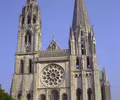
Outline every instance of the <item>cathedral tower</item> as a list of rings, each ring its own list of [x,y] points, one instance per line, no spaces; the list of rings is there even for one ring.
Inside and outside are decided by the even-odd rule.
[[[111,100],[110,91],[110,86],[106,75],[105,68],[101,73],[98,69],[97,59],[96,52],[96,43],[94,35],[93,28],[90,24],[84,0],[75,0],[74,10],[73,14],[73,18],[72,27],[70,28],[69,43],[69,48],[64,50],[59,47],[54,39],[51,42],[46,50],[42,51],[41,48],[41,26],[40,11],[38,6],[37,5],[36,0],[27,0],[25,7],[23,9],[19,19],[19,25],[18,38],[17,51],[15,57],[15,71],[13,77],[11,88],[11,95],[17,100]]]

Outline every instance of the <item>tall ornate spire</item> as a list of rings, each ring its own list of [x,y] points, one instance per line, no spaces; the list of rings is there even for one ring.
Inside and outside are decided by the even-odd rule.
[[[77,26],[81,27],[85,27],[89,26],[89,21],[86,8],[84,0],[75,0],[74,10],[73,17],[73,24],[72,22],[73,31]]]

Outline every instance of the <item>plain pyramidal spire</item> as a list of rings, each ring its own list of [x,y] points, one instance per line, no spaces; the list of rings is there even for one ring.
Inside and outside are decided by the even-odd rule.
[[[78,26],[80,26],[85,27],[89,25],[89,20],[86,8],[85,3],[85,1],[83,0],[75,0],[74,8],[73,17],[73,21],[72,25],[73,29],[77,27]]]

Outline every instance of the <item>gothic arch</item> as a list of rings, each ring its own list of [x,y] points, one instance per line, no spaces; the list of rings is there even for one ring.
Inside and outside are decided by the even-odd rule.
[[[33,24],[37,23],[36,22],[36,18],[37,18],[35,14],[33,17]]]
[[[76,98],[77,100],[81,100],[81,97],[82,91],[79,87],[76,91]]]
[[[22,94],[20,94],[22,93],[18,94],[18,100],[22,100]]]
[[[28,17],[27,22],[29,24],[31,24],[31,16],[29,14],[28,16],[27,19]]]
[[[92,100],[92,89],[90,87],[87,92],[89,93],[87,93],[88,95],[88,100]]]
[[[31,100],[31,94],[29,92],[27,95],[27,100]]]
[[[52,89],[51,94],[50,100],[59,100],[59,92],[57,90],[53,90]]]
[[[81,38],[81,54],[84,55],[86,54],[85,43],[85,39],[83,38]]]
[[[43,94],[40,95],[40,100],[46,100],[46,96]]]
[[[65,93],[63,94],[62,95],[62,100],[67,100],[67,94]]]

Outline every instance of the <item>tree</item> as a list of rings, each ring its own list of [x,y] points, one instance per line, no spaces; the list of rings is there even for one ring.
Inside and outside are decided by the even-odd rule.
[[[0,89],[0,100],[15,100],[11,97],[13,96],[11,96],[7,93],[4,91],[6,90]]]

